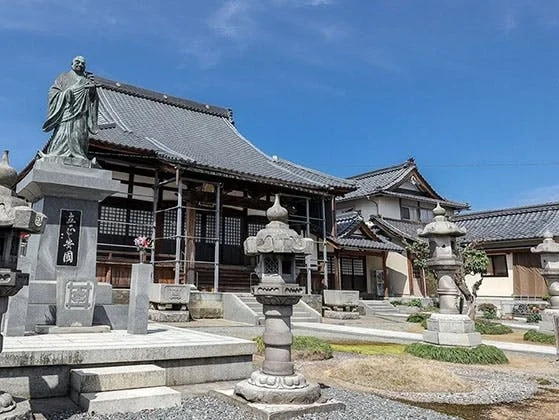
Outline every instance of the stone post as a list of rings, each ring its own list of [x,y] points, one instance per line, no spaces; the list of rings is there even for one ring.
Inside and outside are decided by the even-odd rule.
[[[545,280],[548,288],[550,307],[545,309],[542,313],[542,320],[539,325],[539,331],[548,334],[554,334],[554,316],[559,316],[559,243],[555,242],[551,232],[545,231],[543,242],[530,249],[532,253],[540,254],[542,268],[541,273]]]
[[[265,346],[263,367],[252,373],[250,378],[237,384],[234,393],[249,401],[272,404],[308,404],[316,402],[320,396],[320,389],[318,385],[307,382],[303,375],[295,371],[291,356],[291,349],[293,338],[291,328],[291,318],[293,306],[300,300],[306,289],[293,282],[296,278],[295,255],[308,255],[312,253],[313,243],[311,239],[301,237],[287,225],[288,211],[280,205],[278,194],[275,203],[267,212],[269,223],[253,237],[247,238],[244,244],[245,254],[258,256],[257,273],[262,282],[252,288],[252,293],[262,305],[265,318],[263,341]]]
[[[153,264],[132,264],[132,271],[129,302],[128,323],[127,333],[132,334],[147,334],[149,303],[149,287],[153,280]]]
[[[431,253],[431,257],[428,262],[428,267],[435,272],[438,282],[438,290],[440,309],[440,313],[433,313],[427,322],[427,328],[423,334],[424,342],[440,345],[463,346],[472,347],[481,344],[481,335],[475,331],[475,323],[466,315],[459,314],[457,305],[459,294],[455,279],[456,273],[462,263],[456,255],[456,238],[464,235],[466,231],[461,229],[455,224],[449,221],[443,208],[438,203],[434,211],[434,220],[418,231],[418,235],[428,239]]]

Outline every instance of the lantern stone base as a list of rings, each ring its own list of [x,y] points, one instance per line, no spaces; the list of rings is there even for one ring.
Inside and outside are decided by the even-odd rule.
[[[243,397],[237,396],[232,388],[225,390],[214,390],[212,394],[225,401],[250,410],[253,416],[250,418],[266,420],[285,420],[308,414],[327,413],[338,410],[345,410],[345,404],[339,401],[333,400],[318,401],[310,404],[271,404],[246,401]]]
[[[555,334],[554,327],[554,316],[559,317],[559,309],[545,309],[541,314],[542,320],[539,324],[539,332],[546,334]]]
[[[475,331],[475,324],[467,315],[457,314],[444,314],[434,313],[427,321],[427,329],[423,334],[423,340],[428,343],[440,345],[470,347],[474,347],[481,344],[481,334]]]
[[[267,374],[259,370],[252,373],[250,378],[237,384],[234,389],[235,394],[239,395],[248,401],[265,403],[270,404],[308,404],[316,402],[320,397],[321,394],[319,385],[314,383],[307,382],[303,375],[296,372],[291,375],[282,376]]]

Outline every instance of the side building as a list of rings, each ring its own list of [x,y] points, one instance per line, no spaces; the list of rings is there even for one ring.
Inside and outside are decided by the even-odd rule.
[[[407,244],[418,240],[417,231],[433,219],[432,211],[437,203],[441,204],[451,216],[460,211],[469,208],[467,204],[448,200],[442,197],[427,181],[420,173],[414,159],[412,158],[400,164],[368,172],[348,178],[357,184],[357,189],[336,200],[336,206],[338,217],[343,219],[348,212],[358,212],[368,225],[370,231],[383,240],[391,243],[395,248],[386,251],[383,264],[379,268],[378,264],[365,267],[367,289],[365,295],[371,298],[382,299],[390,297],[429,296],[429,290],[421,272],[415,269],[406,249]],[[364,253],[370,252],[363,249]]]
[[[473,242],[486,251],[490,259],[490,263],[478,293],[479,302],[490,302],[496,304],[505,314],[511,314],[514,304],[531,303],[541,303],[543,298],[547,296],[547,288],[544,280],[540,273],[540,256],[531,252],[530,248],[542,242],[544,233],[549,230],[556,238],[559,234],[559,202],[537,205],[461,214],[453,218],[456,223],[467,230],[465,241]],[[470,285],[479,279],[479,276],[468,276],[467,280]]]

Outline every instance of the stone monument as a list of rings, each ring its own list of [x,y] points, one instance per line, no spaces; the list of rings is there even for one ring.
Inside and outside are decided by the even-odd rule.
[[[294,231],[290,229],[287,223],[288,211],[280,205],[278,194],[275,203],[266,213],[270,222],[254,236],[246,239],[244,243],[245,254],[258,256],[259,260],[256,271],[261,281],[258,285],[252,287],[252,293],[262,305],[265,318],[263,339],[265,347],[263,367],[252,373],[250,378],[237,384],[234,391],[248,401],[272,404],[307,404],[315,402],[321,396],[318,384],[309,383],[302,374],[294,371],[294,366],[291,360],[291,348],[292,344],[291,319],[293,307],[301,298],[304,293],[304,288],[295,283],[286,282],[283,278],[296,279],[295,255],[311,255],[313,243],[311,239],[301,237]]]
[[[22,199],[16,196],[12,189],[17,180],[17,172],[9,166],[8,157],[8,152],[4,150],[0,166],[0,325],[8,306],[8,298],[15,295],[29,282],[29,275],[17,269],[17,263],[22,247],[22,242],[27,240],[28,235],[32,233],[40,233],[45,225],[46,219],[44,215],[34,210]],[[0,419],[33,419],[28,402],[16,403],[10,394],[0,391]],[[0,332],[0,353],[3,347],[3,337]]]
[[[79,55],[72,61],[72,70],[59,76],[49,91],[48,117],[42,129],[53,132],[46,153],[40,153],[32,168],[18,184],[18,193],[33,203],[33,208],[46,214],[48,221],[43,236],[30,238],[28,249],[30,273],[29,304],[27,323],[28,329],[37,328],[43,332],[51,331],[52,327],[36,327],[36,325],[56,323],[56,327],[91,327],[95,305],[112,304],[112,293],[110,284],[98,284],[96,280],[96,268],[98,209],[98,202],[119,190],[119,182],[113,180],[111,171],[101,169],[87,156],[89,136],[97,129],[98,97],[92,75],[85,72],[85,59]]]
[[[433,221],[418,231],[418,235],[428,239],[431,257],[428,261],[428,267],[435,272],[438,282],[438,290],[440,309],[440,313],[433,313],[427,321],[427,328],[423,334],[424,342],[440,345],[473,347],[481,344],[481,335],[475,331],[475,324],[467,315],[459,313],[458,306],[459,291],[455,281],[456,272],[462,263],[457,256],[456,249],[456,238],[465,235],[465,230],[460,228],[454,223],[448,220],[445,209],[438,204],[433,211],[434,215]]]
[[[543,242],[530,249],[532,253],[540,254],[542,270],[541,273],[545,280],[548,288],[550,307],[545,309],[542,313],[542,320],[539,324],[539,331],[548,334],[555,334],[554,317],[559,317],[559,243],[555,242],[551,232],[545,231]]]

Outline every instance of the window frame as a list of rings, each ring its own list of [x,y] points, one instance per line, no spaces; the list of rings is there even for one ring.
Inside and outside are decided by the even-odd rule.
[[[508,277],[509,275],[507,256],[506,254],[488,254],[489,262],[486,272],[483,276],[486,277]],[[494,261],[495,258],[503,258],[504,260],[504,272],[500,272],[496,273]],[[488,271],[491,266],[492,270],[492,274]]]

